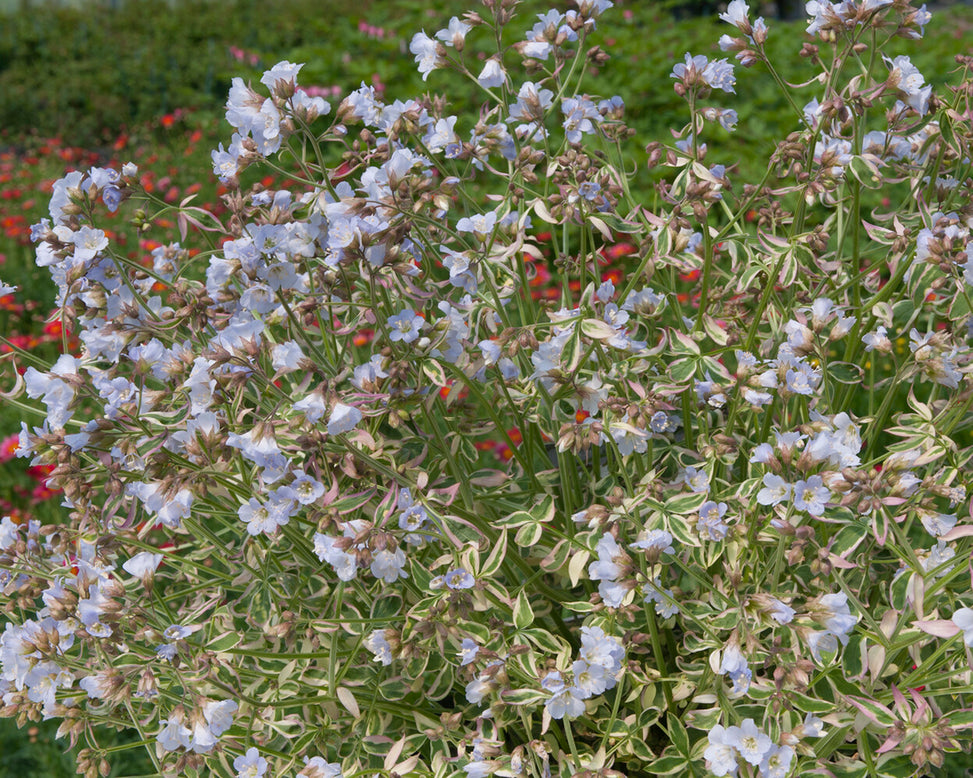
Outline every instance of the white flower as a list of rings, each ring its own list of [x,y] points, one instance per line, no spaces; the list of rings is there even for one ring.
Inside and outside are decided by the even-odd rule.
[[[446,45],[451,47],[462,48],[465,38],[472,26],[467,23],[463,22],[454,16],[450,20],[448,28],[440,30],[436,33],[435,37]]]
[[[278,83],[282,82],[290,84],[296,84],[297,75],[303,66],[303,64],[297,64],[286,61],[281,61],[263,74],[260,80],[268,89],[273,91]]]
[[[238,708],[238,704],[232,700],[224,700],[222,701],[209,701],[204,704],[203,709],[203,714],[213,734],[218,737],[231,727],[233,723],[233,716]]]
[[[754,720],[748,718],[738,727],[732,726],[727,729],[726,742],[736,748],[745,760],[752,765],[759,765],[770,751],[773,745],[771,739],[757,728]]]
[[[785,482],[782,477],[771,473],[766,473],[763,478],[764,488],[759,491],[756,498],[758,503],[765,506],[771,506],[776,505],[789,498],[791,493],[791,485]]]
[[[953,623],[963,632],[963,639],[967,646],[973,648],[973,609],[963,607],[954,612],[952,619]]]
[[[365,647],[374,654],[375,661],[379,661],[385,666],[391,665],[393,659],[391,646],[386,639],[384,630],[379,629],[373,631],[365,641]]]
[[[747,3],[743,0],[732,0],[727,7],[727,11],[718,16],[721,20],[738,27],[742,29],[747,22],[749,10]]]
[[[180,720],[171,718],[163,721],[163,727],[157,736],[158,743],[167,751],[177,751],[180,747],[188,749],[190,747],[193,733],[188,727],[184,726]]]
[[[438,43],[423,32],[414,34],[409,47],[410,51],[415,57],[419,72],[425,82],[429,73],[443,64],[438,54]]]
[[[266,759],[260,756],[256,747],[250,747],[245,754],[235,758],[233,764],[234,769],[237,770],[237,778],[263,778],[267,770],[268,766]]]
[[[736,747],[729,741],[727,729],[720,725],[715,725],[708,735],[708,745],[704,751],[704,755],[708,768],[715,776],[736,775],[738,768]]]
[[[403,569],[407,558],[400,547],[393,552],[386,548],[374,552],[370,568],[372,575],[388,583],[393,583],[401,577],[405,579],[408,575]]]
[[[485,88],[493,88],[500,87],[506,82],[506,74],[501,64],[495,57],[490,57],[486,62],[480,74],[477,78],[478,83]]]
[[[122,565],[122,568],[131,575],[144,580],[151,577],[161,563],[164,556],[163,554],[155,554],[147,551],[138,553],[134,555]]]

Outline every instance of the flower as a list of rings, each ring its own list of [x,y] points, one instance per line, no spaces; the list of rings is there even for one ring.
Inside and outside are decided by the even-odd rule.
[[[263,502],[254,496],[238,509],[238,515],[241,520],[247,523],[247,531],[252,537],[261,534],[271,535],[275,534],[278,528],[288,523],[294,512],[294,504],[291,499],[271,498]]]
[[[340,764],[336,763],[328,763],[323,757],[315,757],[309,758],[305,757],[305,767],[297,774],[296,778],[343,778],[343,773]]]
[[[465,695],[469,703],[474,704],[479,704],[483,699],[493,688],[493,684],[489,676],[481,675],[467,684],[465,688]]]
[[[203,713],[205,720],[209,723],[209,728],[216,737],[220,736],[232,726],[234,713],[238,710],[238,703],[232,700],[225,700],[221,701],[207,701],[203,706]]]
[[[560,672],[551,671],[542,680],[541,686],[552,694],[546,701],[544,706],[553,719],[576,718],[585,712],[584,691],[574,686],[568,686],[564,683]]]
[[[749,9],[745,0],[731,0],[725,13],[721,13],[719,17],[721,20],[738,27],[742,30],[747,31],[743,28],[748,25],[748,17]]]
[[[761,778],[786,778],[789,771],[791,763],[795,755],[794,749],[788,745],[781,746],[773,745],[766,753],[759,765]]]
[[[464,638],[461,644],[461,648],[459,654],[461,667],[471,664],[475,660],[479,650],[478,644],[470,638]]]
[[[759,765],[770,751],[773,745],[770,737],[765,734],[758,729],[753,719],[744,719],[740,727],[732,726],[726,730],[725,742],[733,746],[748,763],[755,766]]]
[[[799,510],[805,510],[813,516],[820,516],[824,511],[825,504],[831,497],[830,490],[823,485],[823,481],[821,475],[815,475],[805,480],[798,480],[793,486],[793,503],[795,508]]]
[[[473,233],[480,241],[486,240],[493,231],[498,221],[498,214],[494,211],[489,211],[483,214],[477,214],[459,219],[456,225],[457,231]]]
[[[722,520],[728,509],[727,504],[722,502],[708,501],[699,507],[696,529],[700,536],[713,541],[719,541],[725,539],[730,527]]]
[[[709,491],[710,483],[710,477],[707,471],[690,466],[685,468],[683,475],[683,479],[687,486],[694,492],[700,493]]]
[[[385,666],[392,664],[392,648],[385,636],[385,630],[378,629],[371,632],[365,642],[365,647],[374,654],[374,660],[380,662]]]
[[[386,324],[390,331],[390,341],[395,342],[411,343],[418,339],[425,320],[411,309],[403,309],[397,314],[387,319]]]
[[[704,756],[708,768],[715,776],[736,775],[738,769],[737,752],[734,743],[729,739],[727,729],[717,723],[710,731],[707,736],[708,744],[704,752]]]
[[[327,426],[328,435],[337,435],[352,431],[361,421],[364,416],[359,409],[340,403],[336,403],[332,409]]]
[[[439,53],[439,45],[434,39],[429,37],[425,32],[421,31],[413,36],[409,46],[410,52],[415,55],[415,61],[418,66],[418,70],[425,82],[429,73],[443,65],[444,61]]]
[[[951,619],[956,626],[963,632],[963,638],[966,645],[973,648],[973,609],[964,607],[955,611]]]
[[[477,79],[478,83],[485,88],[495,88],[503,86],[507,79],[507,77],[502,65],[496,57],[491,57],[486,61],[482,70]]]
[[[932,90],[932,85],[925,85],[923,76],[913,64],[908,56],[898,56],[892,59],[883,56],[883,59],[888,66],[890,71],[887,83],[906,97],[906,103],[921,116],[927,113]]]
[[[167,751],[175,751],[181,748],[189,749],[192,742],[192,732],[188,727],[184,726],[181,719],[171,717],[166,719],[162,720],[162,728],[156,737],[157,741],[162,748]]]
[[[237,778],[263,778],[268,768],[267,760],[259,755],[257,748],[249,747],[245,754],[235,758],[233,764],[234,769],[237,770]]]
[[[469,572],[463,569],[455,569],[446,573],[445,578],[445,585],[450,589],[459,590],[472,588],[475,584],[475,579]]]
[[[788,624],[793,618],[795,614],[795,610],[781,601],[775,598],[771,598],[769,603],[770,607],[770,617],[780,624]]]
[[[700,84],[728,92],[734,93],[735,77],[733,73],[733,65],[725,59],[711,61],[704,55],[693,56],[686,52],[684,63],[677,63],[673,68],[670,77],[680,80],[685,86],[689,87]]]
[[[752,677],[752,673],[748,666],[746,659],[742,653],[739,646],[736,642],[731,642],[723,649],[718,671],[719,675],[727,674],[733,686],[733,695],[740,695],[745,694],[749,688]]]
[[[783,478],[772,473],[766,473],[763,477],[764,488],[759,491],[756,497],[758,503],[767,506],[774,506],[789,498],[791,494],[791,485],[785,482]]]
[[[455,47],[458,51],[463,48],[465,37],[472,27],[454,16],[450,19],[448,27],[437,32],[434,36],[448,47]]]
[[[400,578],[405,578],[409,577],[404,568],[407,559],[404,552],[400,547],[393,550],[387,548],[373,552],[370,571],[375,578],[380,579],[388,583],[393,583]]]

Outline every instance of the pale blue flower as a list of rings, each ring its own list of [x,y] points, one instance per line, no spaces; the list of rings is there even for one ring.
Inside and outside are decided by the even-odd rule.
[[[708,744],[704,752],[704,756],[709,770],[716,776],[736,775],[738,769],[737,754],[736,749],[729,739],[727,730],[721,725],[716,724],[708,734]]]
[[[496,57],[491,57],[486,61],[482,70],[477,79],[478,83],[485,88],[495,88],[500,87],[505,83],[507,79],[505,71],[502,65]]]
[[[785,481],[782,477],[772,473],[765,473],[763,477],[764,488],[759,491],[756,498],[758,503],[765,506],[774,506],[779,504],[785,500],[790,498],[791,492],[791,485]]]
[[[771,749],[773,744],[769,736],[759,730],[752,718],[744,719],[740,727],[732,726],[726,730],[726,742],[734,747],[748,763],[755,766],[760,764]]]
[[[404,309],[397,314],[388,318],[386,324],[390,331],[390,341],[395,342],[412,343],[419,338],[424,319],[411,309]]]
[[[471,589],[475,584],[475,579],[472,574],[462,568],[452,570],[446,573],[445,578],[445,584],[449,589],[458,590]]]
[[[328,435],[335,435],[342,434],[353,430],[361,421],[364,415],[356,408],[340,403],[336,403],[331,412],[327,427]]]
[[[464,638],[461,644],[461,649],[459,653],[461,667],[471,664],[475,659],[479,651],[479,647],[471,638]]]

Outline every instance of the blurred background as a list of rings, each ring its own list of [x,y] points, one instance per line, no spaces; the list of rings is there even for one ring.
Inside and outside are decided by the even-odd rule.
[[[423,28],[430,34],[477,4],[455,0],[281,0],[65,0],[61,2],[0,1],[0,279],[20,289],[0,299],[0,379],[3,391],[13,386],[12,370],[51,361],[77,344],[60,325],[47,272],[34,267],[28,228],[45,216],[52,182],[71,170],[136,162],[143,185],[170,204],[195,195],[194,203],[220,214],[222,190],[212,173],[209,151],[230,140],[222,109],[233,76],[256,80],[278,60],[306,63],[298,82],[335,105],[363,83],[374,86],[389,101],[430,93],[445,93],[454,112],[469,115],[479,98],[475,86],[457,74],[437,71],[423,83],[407,47],[413,34]],[[726,4],[703,0],[616,0],[592,40],[612,56],[599,72],[589,72],[588,92],[601,97],[622,95],[636,136],[629,145],[629,169],[645,168],[647,142],[670,139],[669,129],[686,124],[685,104],[673,93],[669,73],[686,52],[719,58],[719,35],[733,32],[716,18]],[[708,126],[709,161],[726,164],[732,180],[753,180],[765,171],[772,143],[799,128],[798,117],[765,69],[758,65],[749,71],[737,68],[736,95],[716,95],[708,102],[738,111],[737,131]],[[15,457],[20,422],[29,409],[0,405],[0,511],[19,520],[59,521],[60,495],[46,487],[46,471]],[[0,778],[54,778],[75,775],[75,761],[64,740],[54,740],[58,722],[19,722],[0,718]],[[894,39],[888,56],[909,55],[930,84],[942,85],[956,67],[954,54],[973,54],[973,7],[958,3],[929,5],[934,15],[923,42]],[[804,38],[803,3],[785,0],[760,7],[771,30],[767,48],[779,71],[794,85],[805,81],[815,71],[799,54]],[[153,775],[141,745],[121,733],[104,735],[112,776]],[[107,222],[116,245],[141,262],[157,245],[119,218]],[[563,4],[525,0],[513,27],[518,33],[532,27],[535,14]],[[485,59],[488,41],[469,35],[465,56]],[[651,176],[638,177],[635,188],[650,202],[656,196]],[[286,186],[288,182],[250,172],[252,183]],[[813,85],[796,90],[800,106],[817,96]],[[175,230],[162,216],[155,225]]]

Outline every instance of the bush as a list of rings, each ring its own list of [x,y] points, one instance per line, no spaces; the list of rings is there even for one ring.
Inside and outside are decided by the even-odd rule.
[[[0,126],[11,135],[35,133],[44,136],[64,135],[83,147],[104,144],[124,127],[143,123],[175,110],[196,107],[216,108],[224,101],[233,59],[229,49],[277,49],[297,46],[320,36],[333,18],[340,16],[347,6],[334,1],[286,0],[275,3],[272,13],[254,0],[156,2],[152,0],[128,0],[122,3],[88,2],[75,6],[44,3],[25,12],[6,15],[0,34]],[[368,12],[370,0],[357,4],[359,11]]]
[[[107,764],[98,726],[125,724],[146,744],[159,774],[346,776],[362,774],[457,775],[911,775],[935,770],[969,749],[973,596],[964,564],[970,550],[971,354],[970,58],[960,57],[957,86],[934,91],[897,43],[922,36],[926,11],[875,1],[811,7],[821,92],[799,103],[764,46],[767,30],[740,0],[726,10],[723,47],[779,83],[794,117],[755,181],[737,180],[707,144],[740,123],[728,101],[738,77],[728,60],[686,54],[666,77],[686,106],[682,124],[645,151],[659,197],[651,207],[632,193],[646,171],[627,167],[631,131],[622,99],[583,88],[586,69],[605,65],[597,41],[605,0],[584,0],[577,11],[521,20],[502,2],[408,43],[424,80],[450,69],[485,96],[481,111],[451,115],[445,99],[391,100],[364,85],[334,107],[298,88],[300,66],[281,61],[253,85],[232,81],[226,115],[236,134],[213,154],[213,168],[227,187],[225,214],[167,202],[141,185],[137,165],[72,172],[55,183],[49,217],[34,227],[38,265],[51,269],[64,322],[83,344],[45,369],[28,368],[17,388],[44,409],[44,423],[23,426],[18,453],[50,471],[70,510],[62,525],[0,521],[7,626],[0,647],[5,716],[58,718],[88,776]],[[152,250],[151,268],[127,257],[99,225],[106,212],[123,211],[146,236],[168,217],[179,230]],[[274,189],[245,183],[257,170],[293,180]],[[894,198],[887,211],[869,208],[869,191]],[[493,59],[476,57],[476,41],[494,41]]]

